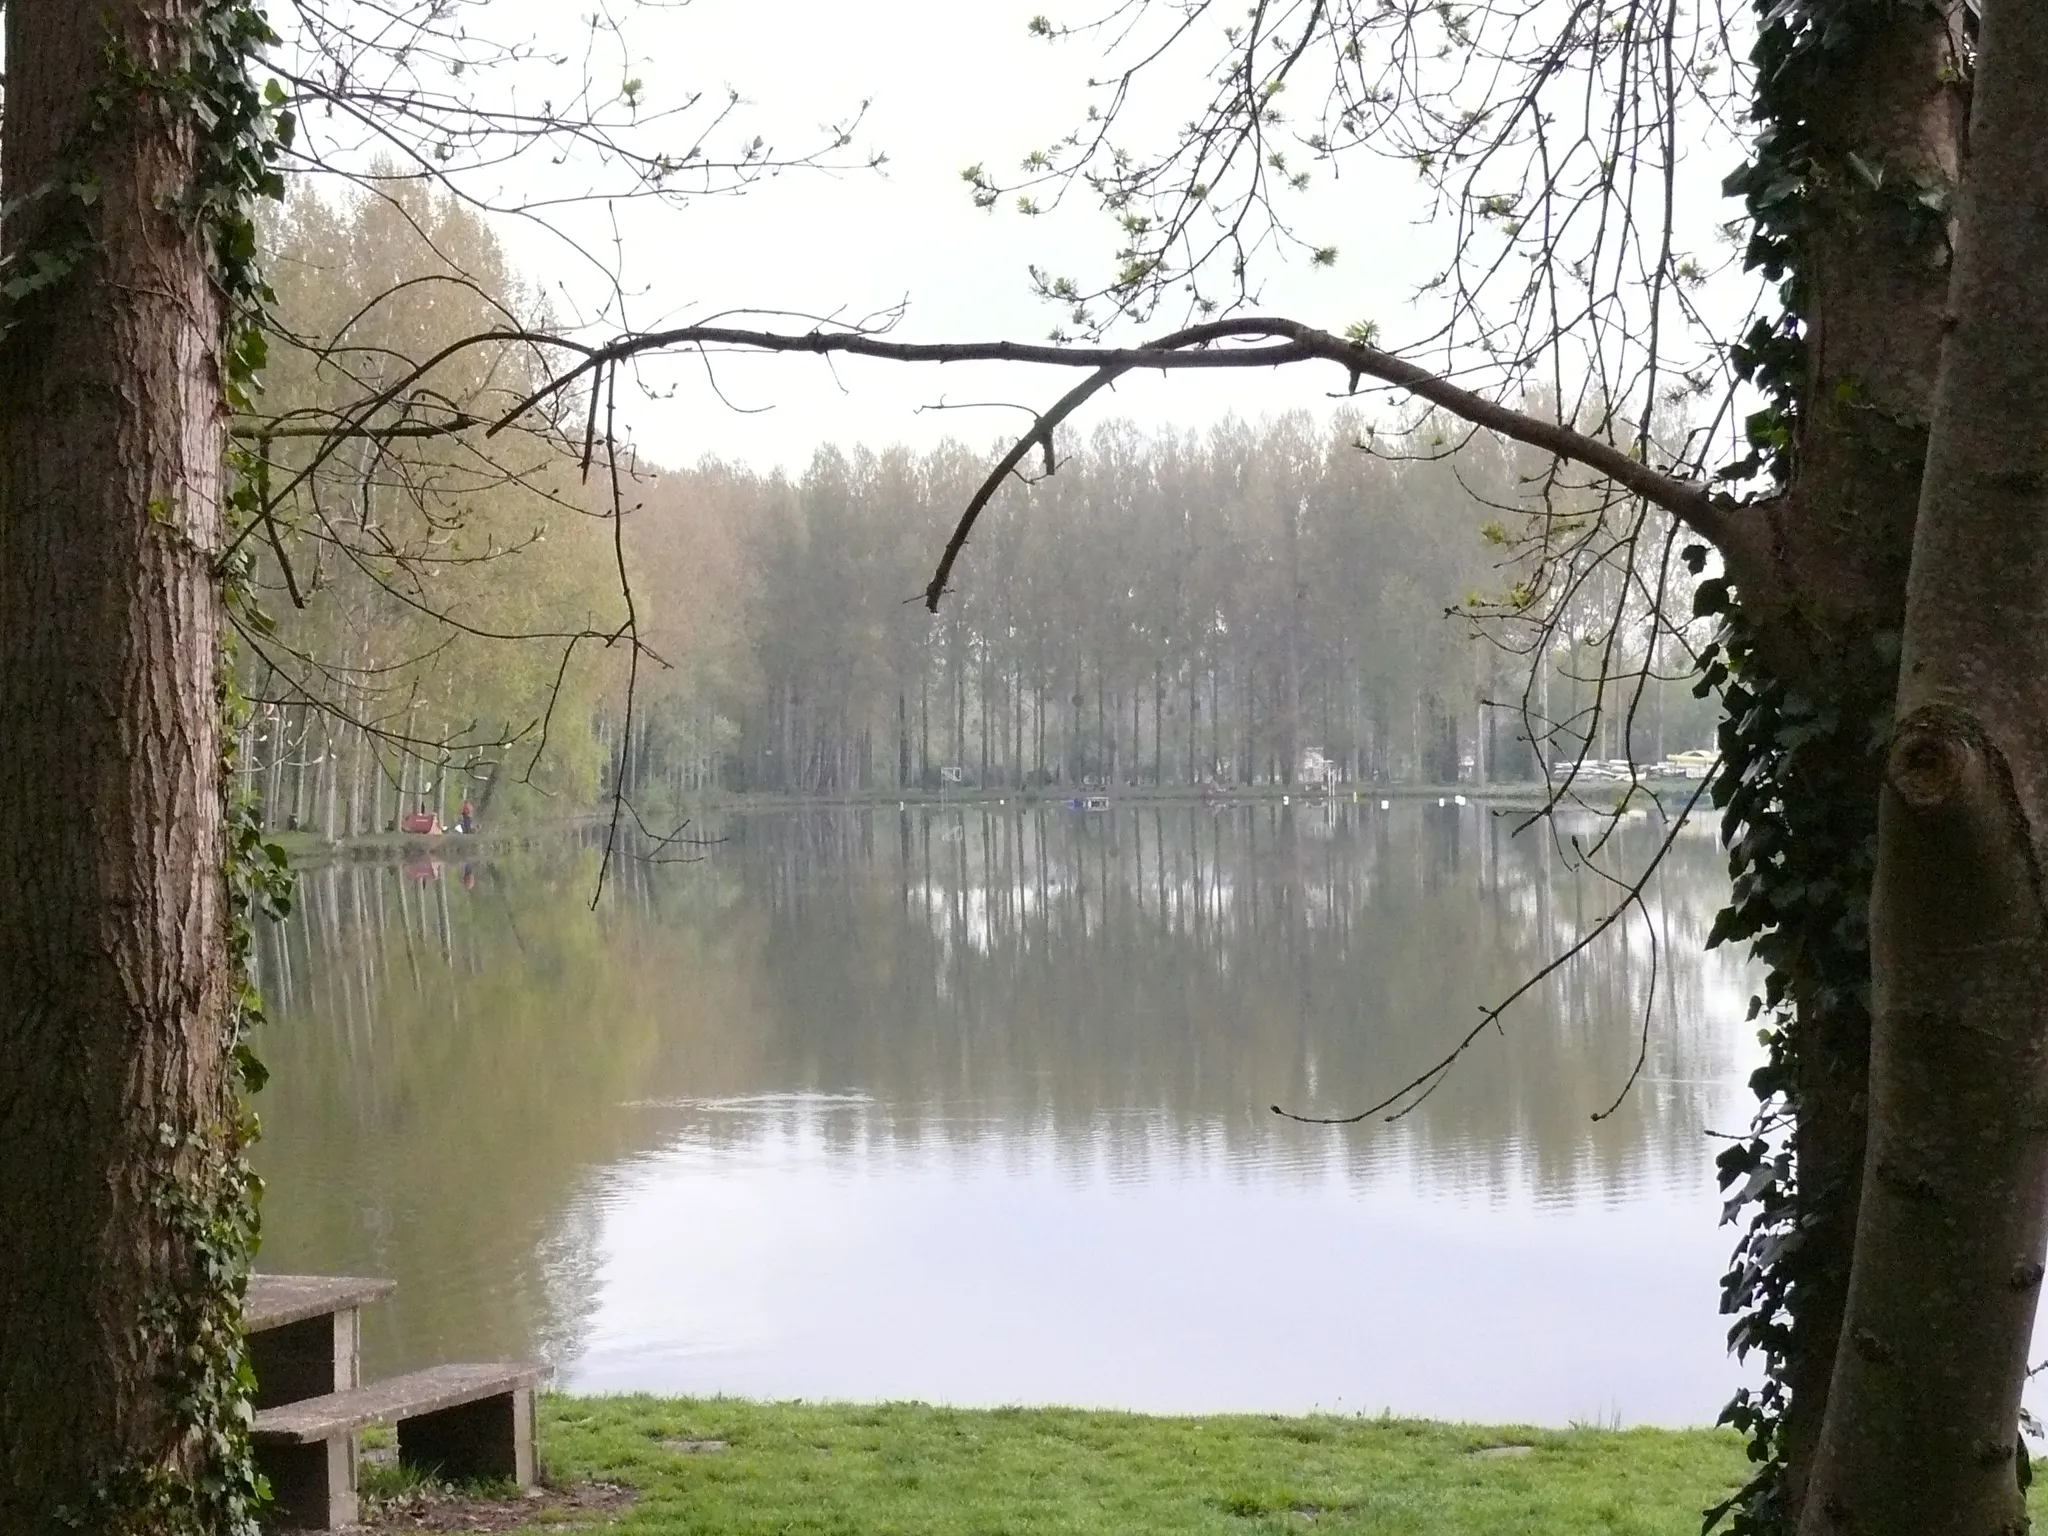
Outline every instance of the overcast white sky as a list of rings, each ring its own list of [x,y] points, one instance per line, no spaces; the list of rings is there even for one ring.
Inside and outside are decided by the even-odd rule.
[[[1089,207],[1037,219],[975,210],[959,172],[977,160],[1003,171],[1081,120],[1097,55],[1087,44],[1049,45],[1026,35],[1036,5],[1004,0],[692,0],[687,6],[631,13],[628,25],[650,111],[691,90],[743,92],[749,103],[713,152],[759,130],[784,150],[816,142],[819,124],[845,119],[871,101],[855,146],[887,155],[883,171],[789,172],[742,195],[667,205],[644,203],[557,217],[593,246],[609,246],[615,216],[635,326],[650,327],[741,307],[857,317],[907,300],[902,339],[1041,339],[1059,317],[1029,293],[1027,264],[1098,275],[1113,244],[1111,228]],[[1074,379],[1068,371],[779,359],[720,360],[715,391],[697,361],[651,365],[646,381],[674,394],[634,405],[630,423],[645,452],[671,465],[710,455],[799,468],[821,442],[929,443],[948,435],[984,443],[1024,419],[1013,411],[920,411],[943,401],[1050,401]],[[1423,274],[1422,245],[1397,205],[1413,206],[1408,174],[1360,165],[1302,203],[1316,237],[1341,246],[1335,270],[1274,267],[1262,307],[1338,329],[1370,315],[1398,340],[1405,296]],[[1193,426],[1233,411],[1252,417],[1298,407],[1328,410],[1341,375],[1320,371],[1126,380],[1094,407],[1090,421],[1114,415]],[[597,294],[589,270],[559,244],[513,222],[501,229],[526,274],[560,288],[568,312]],[[567,9],[493,0],[484,19],[572,43],[580,31]],[[1196,99],[1175,91],[1183,116]]]
[[[705,147],[728,154],[757,131],[785,154],[818,144],[823,124],[847,120],[870,102],[849,156],[885,154],[883,170],[789,171],[736,196],[568,207],[550,217],[625,278],[628,322],[638,330],[752,309],[856,319],[905,304],[895,335],[906,340],[1042,339],[1060,317],[1030,294],[1027,266],[1100,279],[1116,241],[1110,225],[1083,197],[1041,219],[975,209],[960,171],[978,161],[1000,174],[1082,122],[1101,55],[1089,41],[1052,45],[1029,36],[1026,22],[1042,7],[1064,22],[1115,9],[1110,0],[587,0],[471,0],[459,21],[499,41],[529,38],[573,61],[495,85],[562,99],[589,77],[602,93],[636,77],[649,114],[701,90],[712,103],[737,89],[747,104]],[[994,365],[910,366],[853,360],[723,357],[712,380],[700,359],[649,362],[626,423],[646,454],[670,465],[712,456],[799,469],[822,442],[926,445],[948,435],[983,445],[1024,422],[1015,410],[930,410],[970,402],[1049,403],[1075,379],[1072,371]],[[1315,165],[1312,190],[1289,203],[1301,233],[1340,252],[1334,269],[1268,260],[1258,269],[1263,308],[1335,330],[1369,317],[1394,348],[1430,330],[1409,296],[1448,255],[1444,230],[1427,225],[1419,180],[1411,168],[1352,153],[1337,167]],[[1203,425],[1231,412],[1254,418],[1300,407],[1328,413],[1341,375],[1310,366],[1290,372],[1129,377],[1091,406],[1074,430],[1118,414],[1149,424]],[[561,317],[589,315],[607,288],[588,259],[530,225],[511,219],[499,227],[523,273],[550,291]],[[1122,141],[1155,150],[1207,95],[1201,79],[1160,75],[1126,120]],[[1727,141],[1693,147],[1681,199],[1701,248],[1732,210],[1716,190],[1735,153]],[[488,195],[516,176],[515,196],[582,190],[603,171],[526,155],[470,184]],[[630,52],[589,48],[591,4],[619,5]],[[682,149],[690,133],[641,138],[641,148]],[[1199,43],[1185,50],[1187,69],[1212,63],[1213,48]]]

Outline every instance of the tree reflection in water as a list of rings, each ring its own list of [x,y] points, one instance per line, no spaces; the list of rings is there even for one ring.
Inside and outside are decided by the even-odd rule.
[[[1602,916],[1607,886],[1485,808],[1402,802],[1327,807],[1130,805],[1096,815],[991,805],[736,815],[700,863],[625,865],[593,914],[594,856],[576,844],[464,865],[447,853],[398,865],[343,863],[308,874],[291,923],[267,935],[264,1266],[390,1273],[401,1292],[368,1326],[373,1365],[542,1352],[582,1386],[983,1401],[1059,1398],[1168,1408],[1339,1407],[1511,1417],[1709,1418],[1731,1379],[1713,1306],[1722,1250],[1706,1134],[1741,1119],[1747,975],[1700,945],[1726,888],[1710,831],[1682,833],[1636,915],[1522,1003],[1409,1118],[1339,1131],[1288,1124],[1268,1104],[1331,1114],[1368,1102],[1429,1064],[1474,1016]],[[1646,1004],[1651,1026],[1648,1069],[1621,1112],[1593,1125],[1632,1068]],[[1647,816],[1620,829],[1617,868],[1649,856],[1665,829]]]

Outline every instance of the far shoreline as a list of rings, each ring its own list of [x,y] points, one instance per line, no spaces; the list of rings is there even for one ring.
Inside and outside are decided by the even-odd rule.
[[[1498,812],[1539,812],[1554,799],[1564,809],[1607,815],[1630,800],[1629,810],[1678,812],[1703,795],[1701,782],[1660,775],[1631,782],[1614,778],[1582,780],[1567,795],[1539,782],[1346,783],[1324,792],[1280,785],[1247,785],[1203,791],[1185,786],[1005,787],[923,790],[876,789],[829,794],[795,794],[766,791],[721,792],[694,798],[671,814],[692,823],[711,815],[730,817],[823,810],[1033,809],[1102,814],[1124,809],[1179,806],[1217,810],[1256,805],[1312,810],[1345,805],[1377,806],[1380,801],[1481,805]],[[294,868],[311,868],[342,861],[386,862],[421,855],[443,859],[489,857],[605,830],[611,817],[603,807],[566,817],[523,821],[466,834],[451,829],[433,833],[379,832],[329,839],[314,831],[298,829],[266,831],[264,840],[281,848]]]

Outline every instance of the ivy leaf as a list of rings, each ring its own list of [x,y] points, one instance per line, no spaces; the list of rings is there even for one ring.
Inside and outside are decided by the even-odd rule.
[[[1850,151],[1845,154],[1846,163],[1872,191],[1881,190],[1883,179],[1883,170],[1882,165],[1873,166],[1854,151]]]

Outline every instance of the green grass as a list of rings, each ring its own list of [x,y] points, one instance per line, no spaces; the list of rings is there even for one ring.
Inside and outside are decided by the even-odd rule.
[[[1060,1536],[1076,1533],[1248,1536],[1280,1532],[1370,1533],[1374,1536],[1591,1536],[1695,1536],[1702,1508],[1738,1484],[1746,1466],[1736,1437],[1721,1431],[1504,1430],[1384,1419],[1230,1416],[1175,1418],[1061,1409],[964,1411],[905,1404],[878,1406],[552,1396],[543,1405],[540,1448],[548,1480],[624,1482],[641,1494],[619,1531],[727,1536]],[[1507,1443],[1533,1446],[1527,1455],[1487,1459],[1471,1453]]]

